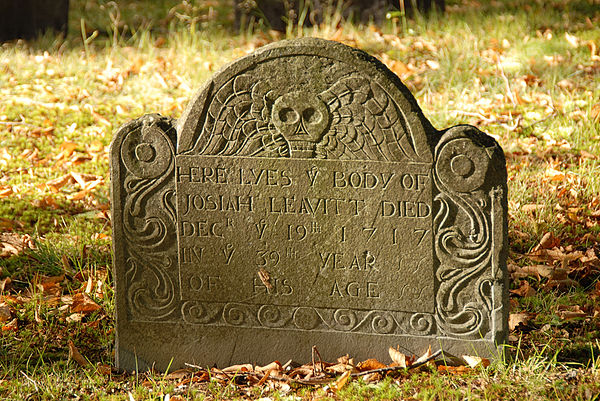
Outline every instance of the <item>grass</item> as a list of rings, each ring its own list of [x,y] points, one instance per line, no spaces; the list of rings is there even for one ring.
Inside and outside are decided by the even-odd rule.
[[[30,236],[35,247],[0,258],[0,279],[5,283],[1,302],[11,311],[0,336],[0,392],[2,399],[136,399],[205,399],[270,397],[284,400],[290,393],[307,400],[316,397],[344,399],[598,399],[600,345],[598,263],[593,261],[547,259],[540,261],[531,255],[545,233],[552,232],[564,254],[600,252],[600,162],[600,50],[600,19],[598,0],[506,1],[501,2],[449,0],[446,14],[387,22],[381,27],[355,25],[333,14],[319,27],[289,29],[284,35],[253,27],[234,32],[231,5],[225,2],[131,1],[116,2],[71,0],[70,35],[61,39],[48,34],[30,42],[17,41],[0,46],[0,221],[0,232]],[[511,297],[513,311],[531,314],[531,321],[512,332],[508,360],[464,374],[447,375],[427,366],[418,372],[403,373],[376,383],[353,381],[336,394],[320,388],[292,388],[289,394],[265,387],[250,389],[217,381],[186,387],[162,374],[126,375],[111,371],[114,333],[108,189],[108,146],[116,127],[149,111],[178,117],[196,89],[221,66],[271,41],[300,35],[335,39],[370,52],[383,61],[405,82],[434,126],[442,128],[461,123],[473,124],[496,138],[506,152],[509,176],[510,262],[520,268],[542,264],[567,270],[570,285],[547,277],[513,277],[510,288],[517,291],[525,281],[536,291],[534,295]],[[84,293],[101,309],[77,313],[68,300]],[[91,362],[84,368],[69,359],[69,340]],[[564,307],[579,307],[586,316],[565,318]]]

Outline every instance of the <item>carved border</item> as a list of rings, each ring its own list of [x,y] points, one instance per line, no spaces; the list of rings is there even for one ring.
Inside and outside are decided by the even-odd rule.
[[[381,310],[364,310],[308,307],[300,306],[263,305],[233,302],[214,302],[186,301],[181,308],[183,318],[187,323],[206,325],[280,329],[328,331],[396,335],[407,334],[424,336],[435,334],[435,320],[433,315],[426,313],[419,313],[393,312]]]

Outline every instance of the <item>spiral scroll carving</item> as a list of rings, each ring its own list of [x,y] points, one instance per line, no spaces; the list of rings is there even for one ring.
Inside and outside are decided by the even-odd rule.
[[[475,128],[467,126],[458,126],[448,130],[442,138],[436,148],[436,162],[434,171],[435,183],[440,192],[435,198],[437,213],[434,219],[435,238],[434,246],[439,265],[436,274],[438,289],[436,296],[436,318],[438,326],[444,334],[474,339],[481,338],[489,335],[489,324],[491,309],[491,291],[486,289],[490,282],[485,276],[491,272],[494,233],[492,217],[499,215],[491,209],[498,207],[497,202],[493,202],[490,194],[497,189],[488,179],[488,173],[494,154],[499,148],[494,142],[482,143],[478,142],[484,135]]]
[[[275,328],[283,327],[291,320],[292,316],[289,310],[284,310],[278,306],[272,305],[262,305],[258,311],[258,320],[263,326]]]
[[[225,305],[223,312],[223,317],[224,321],[230,325],[235,326],[246,326],[249,319],[249,314],[248,305],[244,304],[236,303],[229,303]]]
[[[397,335],[429,335],[434,333],[436,326],[433,315],[425,313],[392,312],[379,310],[366,311],[360,310],[324,308],[299,306],[269,305],[263,305],[234,302],[223,303],[217,302],[187,301],[183,304],[181,312],[186,323],[220,326],[266,328],[331,332],[348,332],[370,334]]]
[[[379,312],[374,315],[372,322],[372,326],[375,333],[386,334],[390,333],[394,330],[395,322],[393,316],[388,312]]]
[[[173,173],[174,165],[174,130],[171,120],[157,115],[149,115],[133,121],[121,129],[123,138],[120,144],[121,174],[122,186],[124,190],[123,221],[122,233],[125,239],[124,251],[127,257],[126,283],[130,313],[143,319],[164,320],[177,310],[176,301],[175,282],[171,272],[175,270],[177,258],[175,246],[175,217],[172,206],[172,198],[174,191]]]
[[[334,320],[335,328],[339,330],[346,331],[352,330],[355,327],[357,319],[355,312],[351,310],[347,309],[339,309],[335,311]]]

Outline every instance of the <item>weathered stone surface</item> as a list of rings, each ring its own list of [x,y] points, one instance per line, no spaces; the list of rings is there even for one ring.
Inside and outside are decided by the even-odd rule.
[[[114,258],[117,318],[117,365],[125,369],[178,367],[186,363],[223,366],[243,362],[265,363],[277,359],[307,360],[314,344],[326,360],[348,353],[358,358],[375,357],[385,360],[388,346],[398,346],[408,354],[421,354],[429,345],[453,353],[493,355],[507,336],[506,237],[506,170],[503,152],[494,140],[471,126],[462,125],[438,131],[427,121],[409,91],[391,71],[366,53],[335,43],[317,39],[297,39],[268,46],[223,68],[200,89],[179,121],[151,114],[122,126],[116,134],[111,149]]]

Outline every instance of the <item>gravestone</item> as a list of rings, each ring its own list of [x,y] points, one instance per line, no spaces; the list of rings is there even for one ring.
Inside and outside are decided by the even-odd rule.
[[[439,131],[430,124],[403,83],[381,63],[362,51],[322,39],[306,38],[271,44],[224,67],[198,91],[178,121],[154,113],[130,122],[116,131],[111,150],[114,265],[116,286],[116,359],[120,369],[175,368],[187,363],[224,366],[244,362],[265,363],[277,360],[308,361],[313,344],[327,361],[348,353],[359,359],[375,357],[387,361],[387,348],[394,345],[407,354],[421,354],[430,346],[451,354],[494,355],[508,334],[506,171],[503,151],[493,139],[471,126],[461,125]]]

